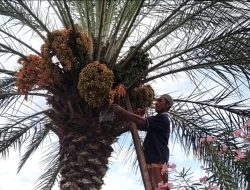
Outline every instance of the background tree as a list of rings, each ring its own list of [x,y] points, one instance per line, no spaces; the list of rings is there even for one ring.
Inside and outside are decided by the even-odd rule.
[[[149,84],[159,78],[165,78],[166,82],[180,76],[186,75],[194,85],[194,89],[189,95],[173,96],[176,104],[170,113],[173,122],[174,132],[187,152],[195,151],[198,158],[202,159],[215,174],[210,178],[214,182],[220,184],[222,189],[230,189],[245,188],[249,182],[249,156],[241,160],[235,160],[234,154],[239,150],[247,151],[247,145],[234,138],[233,131],[244,126],[249,116],[248,100],[249,96],[249,14],[250,8],[248,2],[236,1],[154,0],[156,1],[104,0],[89,1],[85,0],[56,0],[51,1],[0,0],[0,35],[1,33],[0,50],[4,58],[1,70],[0,99],[1,116],[0,140],[0,153],[6,157],[11,147],[19,148],[27,141],[29,144],[20,162],[19,171],[33,152],[39,147],[46,137],[53,133],[58,137],[58,141],[47,160],[48,170],[41,176],[38,188],[50,190],[60,172],[60,189],[100,189],[107,169],[108,160],[113,150],[111,146],[119,136],[129,130],[126,123],[111,120],[108,108],[110,100],[126,106],[125,97],[131,100],[133,110],[139,114],[152,104],[154,93]],[[36,96],[45,98],[48,106],[39,111],[35,110],[31,113],[25,112],[26,101],[37,105]],[[217,139],[213,146],[201,145],[199,141],[210,136]],[[222,145],[228,146],[227,153],[219,156],[215,152],[221,149]],[[11,66],[16,62],[20,64],[18,69],[17,65]]]

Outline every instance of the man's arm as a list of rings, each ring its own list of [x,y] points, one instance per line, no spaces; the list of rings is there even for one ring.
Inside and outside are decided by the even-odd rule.
[[[140,116],[140,115],[135,114],[124,109],[120,106],[117,104],[113,104],[111,105],[114,112],[115,113],[127,120],[130,121],[134,122],[135,123],[140,126],[144,126],[146,122],[146,119],[145,118]]]

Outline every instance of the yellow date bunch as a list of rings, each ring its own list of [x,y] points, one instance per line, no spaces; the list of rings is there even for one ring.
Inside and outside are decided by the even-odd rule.
[[[131,93],[131,103],[134,109],[140,108],[144,108],[149,107],[152,105],[155,95],[153,88],[149,85],[142,85],[134,89]]]
[[[101,107],[105,101],[109,96],[109,93],[111,89],[114,82],[114,76],[112,70],[111,70],[104,64],[102,64],[97,61],[94,62],[89,64],[85,67],[82,70],[79,76],[78,87],[79,92],[81,96],[90,106],[94,108],[97,107]]]
[[[43,60],[40,56],[30,54],[25,58],[19,58],[18,63],[22,65],[22,67],[16,74],[16,84],[18,93],[22,94],[27,96],[28,92],[36,85],[40,88],[46,88],[46,86],[50,86],[54,83],[54,79],[52,78],[51,77],[51,73],[46,66],[45,62]]]
[[[74,64],[77,60],[76,61],[76,56],[74,55],[74,51],[78,53],[84,54],[86,55],[90,50],[90,41],[86,33],[82,32],[74,31],[71,29],[64,29],[62,30],[56,30],[52,32],[50,37],[48,41],[49,43],[48,47],[50,48],[49,51],[54,53],[65,70],[71,70]]]

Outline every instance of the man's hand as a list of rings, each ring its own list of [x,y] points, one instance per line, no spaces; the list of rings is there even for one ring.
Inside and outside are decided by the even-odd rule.
[[[122,114],[122,113],[124,110],[120,105],[116,104],[112,104],[111,107],[114,113],[118,114]]]
[[[111,107],[114,113],[118,115],[120,117],[129,121],[131,121],[137,124],[138,125],[142,126],[145,125],[146,120],[145,118],[141,116],[128,111],[121,107],[120,105],[116,104],[112,104]]]

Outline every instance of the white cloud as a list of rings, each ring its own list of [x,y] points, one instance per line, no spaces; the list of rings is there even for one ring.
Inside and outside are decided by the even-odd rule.
[[[9,158],[5,160],[1,160],[0,165],[1,170],[0,171],[0,182],[1,180],[0,189],[3,190],[32,190],[38,177],[40,176],[42,171],[39,163],[40,159],[35,154],[28,162],[23,168],[20,172],[21,173],[17,174],[18,163],[19,161],[19,157],[18,153],[12,150],[10,153]]]
[[[144,188],[141,181],[140,176],[133,173],[129,167],[124,164],[117,162],[118,163],[113,163],[110,167],[110,169],[104,179],[105,184],[102,188],[102,190],[111,190],[115,189],[124,190],[144,190]]]
[[[109,169],[104,179],[104,181],[105,185],[103,185],[102,190],[111,190],[115,189],[124,190],[130,189],[128,190],[144,190],[144,189],[140,175],[139,170],[137,173],[133,171],[131,165],[128,163],[124,162],[125,156],[126,158],[127,148],[123,148],[119,153],[113,152],[112,157],[109,159],[110,161]]]
[[[45,170],[45,165],[42,165],[41,162],[45,158],[43,157],[45,154],[44,149],[38,148],[36,152],[30,157],[22,168],[18,174],[17,171],[20,159],[24,152],[23,150],[27,145],[28,144],[24,143],[21,150],[21,155],[19,151],[15,151],[13,148],[9,150],[9,156],[5,159],[1,158],[0,163],[0,190],[33,190],[39,177],[42,175]],[[42,145],[43,146],[48,149],[48,144],[50,143],[49,139],[45,139],[45,140]],[[56,186],[52,189],[54,190],[59,190],[58,185],[54,185]],[[51,137],[56,140],[53,136],[49,136]]]

